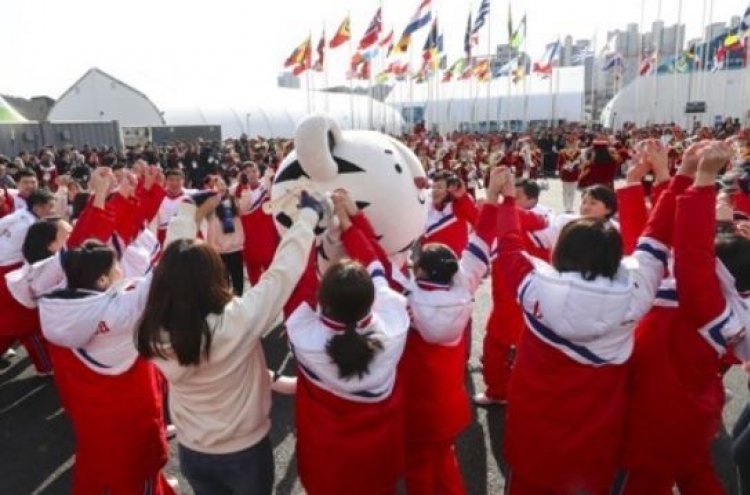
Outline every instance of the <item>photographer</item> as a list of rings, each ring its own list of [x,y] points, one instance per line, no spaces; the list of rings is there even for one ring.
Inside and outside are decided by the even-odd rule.
[[[211,178],[210,187],[219,192],[221,199],[213,214],[207,220],[208,224],[207,241],[220,255],[226,269],[235,294],[241,296],[244,289],[244,272],[243,253],[245,236],[239,214],[240,210],[237,199],[230,192],[225,180],[217,176]]]

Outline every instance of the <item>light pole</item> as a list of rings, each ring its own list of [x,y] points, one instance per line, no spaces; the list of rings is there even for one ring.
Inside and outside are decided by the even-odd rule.
[[[249,130],[250,126],[249,122],[250,122],[251,113],[246,113],[246,119],[245,123],[246,125],[245,133],[249,138]]]

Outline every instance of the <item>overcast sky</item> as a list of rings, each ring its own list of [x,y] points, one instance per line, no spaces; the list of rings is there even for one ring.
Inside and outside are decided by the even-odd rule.
[[[312,31],[315,45],[325,25],[329,39],[347,12],[351,11],[353,38],[358,42],[377,7],[382,4],[385,28],[395,27],[397,38],[420,0],[198,0],[178,2],[161,0],[0,0],[3,19],[0,79],[0,93],[24,96],[47,95],[57,98],[89,68],[97,66],[126,82],[150,81],[150,86],[183,91],[214,91],[235,94],[275,85],[284,60],[295,46]],[[642,4],[646,6],[643,16],[647,27],[659,16],[669,25],[677,21],[680,0],[511,0],[514,23],[518,22],[525,12],[528,17],[528,50],[534,60],[540,56],[546,44],[570,33],[575,39],[590,38],[598,32],[597,45],[603,46],[606,31],[641,22]],[[450,61],[462,53],[464,32],[470,8],[475,17],[480,0],[433,0],[433,9],[438,15]],[[687,39],[702,36],[704,20],[703,8],[706,3],[706,22],[728,22],[732,15],[742,15],[750,0],[683,0],[682,20],[687,26]],[[488,32],[493,45],[507,42],[508,0],[491,0],[490,29],[485,28],[480,39],[481,52],[486,52]],[[348,53],[344,45],[329,55],[329,83],[342,83]],[[419,51],[429,28],[424,28],[414,38]],[[323,76],[318,76],[317,85],[323,85]]]

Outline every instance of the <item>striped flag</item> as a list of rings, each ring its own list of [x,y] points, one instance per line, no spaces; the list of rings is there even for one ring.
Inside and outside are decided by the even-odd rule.
[[[330,42],[329,46],[331,49],[336,48],[346,42],[350,40],[351,36],[350,23],[350,18],[348,15],[342,22],[338,29],[336,33]]]
[[[286,60],[283,67],[289,67],[298,65],[304,61],[305,53],[308,49],[309,51],[311,40],[309,36],[306,40],[297,47],[294,50]]]
[[[490,0],[482,0],[478,12],[472,31],[472,40],[473,44],[478,44],[478,34],[481,29],[486,23],[486,18],[490,11]]]
[[[535,62],[533,65],[533,72],[540,74],[544,78],[549,77],[552,73],[554,60],[557,58],[560,47],[560,41],[558,40],[555,42],[547,45],[545,52],[539,62]]]
[[[378,41],[382,27],[382,9],[378,8],[375,15],[372,20],[365,33],[360,41],[359,46],[359,50],[365,50]]]
[[[656,61],[656,57],[654,53],[646,55],[643,59],[639,71],[639,73],[642,77],[651,73],[655,67]]]
[[[525,40],[526,36],[527,22],[526,15],[524,15],[521,20],[517,29],[513,33],[510,43],[511,47],[517,49],[521,47]]]
[[[394,52],[395,54],[406,53],[410,44],[411,36],[413,33],[425,26],[431,21],[432,17],[430,8],[431,0],[422,0],[417,10],[410,20],[403,32],[401,37],[395,47]]]
[[[306,71],[312,67],[312,56],[311,37],[308,37],[307,41],[304,46],[302,53],[302,58],[293,70],[293,75],[298,76]]]

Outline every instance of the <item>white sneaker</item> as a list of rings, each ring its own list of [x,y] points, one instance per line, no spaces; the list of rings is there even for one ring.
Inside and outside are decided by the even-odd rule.
[[[11,359],[15,357],[16,357],[17,354],[15,350],[11,349],[9,349],[2,355],[2,359]]]
[[[170,477],[166,477],[167,484],[173,489],[173,490],[178,488],[179,484],[179,480],[176,478]]]
[[[285,395],[295,395],[297,386],[297,378],[293,377],[279,376],[276,380],[272,382],[271,386],[271,390],[277,393]]]
[[[507,404],[507,399],[503,398],[495,398],[488,396],[482,392],[474,395],[472,399],[475,405],[483,407],[486,407],[494,405],[502,405]]]

